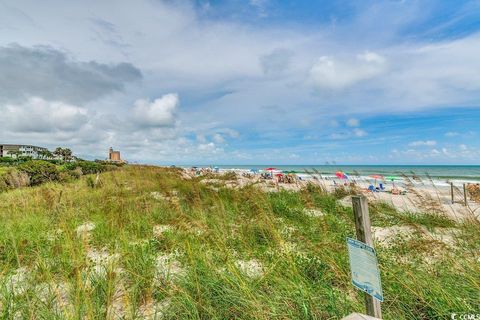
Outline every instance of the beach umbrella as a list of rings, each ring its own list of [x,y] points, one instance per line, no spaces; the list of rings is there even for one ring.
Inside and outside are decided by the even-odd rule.
[[[385,177],[385,180],[390,181],[392,181],[393,186],[395,189],[395,181],[398,180],[402,180],[402,178],[395,176],[389,176]]]
[[[377,174],[373,174],[368,177],[370,177],[376,180],[375,181],[374,183],[376,187],[376,183],[377,179],[379,180],[383,180],[384,178],[384,176],[382,175]]]
[[[385,177],[385,180],[392,181],[398,180],[402,180],[402,178],[395,176],[389,176]]]
[[[334,174],[340,179],[341,179],[345,180],[349,178],[348,175],[347,176],[344,172],[340,171],[338,171]]]
[[[259,170],[255,168],[251,168],[250,171],[254,173],[257,173],[258,171]]]
[[[270,167],[271,168],[267,168],[263,170],[270,171],[271,176],[273,177],[273,171],[278,170],[276,168]]]

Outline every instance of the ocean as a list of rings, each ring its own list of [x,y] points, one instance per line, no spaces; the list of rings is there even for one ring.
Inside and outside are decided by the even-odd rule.
[[[299,173],[303,173],[317,171],[321,174],[327,176],[334,176],[336,171],[341,171],[347,174],[357,176],[368,176],[373,174],[377,174],[385,176],[395,176],[404,175],[411,176],[415,175],[421,178],[427,178],[428,176],[436,180],[451,181],[476,182],[480,183],[480,165],[273,165],[269,166],[261,165],[217,165],[222,169],[241,169],[245,170],[254,169],[263,169],[269,167],[273,167],[283,171],[295,171]],[[198,166],[201,167],[208,167],[206,166]]]

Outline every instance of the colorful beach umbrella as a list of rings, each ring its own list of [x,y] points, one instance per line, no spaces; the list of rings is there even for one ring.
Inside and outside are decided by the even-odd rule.
[[[386,179],[384,180],[391,181],[392,181],[393,187],[394,189],[395,187],[395,181],[398,180],[402,180],[402,178],[395,176],[388,176],[384,178]]]
[[[273,171],[275,171],[278,169],[272,167],[264,169],[266,171],[270,171],[271,178],[272,176],[273,178]]]
[[[393,176],[388,176],[384,178],[386,179],[384,180],[393,181],[398,180],[402,180],[402,179],[401,177]]]
[[[384,178],[384,176],[382,175],[377,174],[373,174],[368,177],[370,177],[374,179],[375,180],[374,182],[375,187],[376,185],[377,180],[383,180]]]
[[[348,175],[345,174],[345,173],[341,171],[337,171],[335,174],[339,179],[343,179],[345,180],[349,178]]]

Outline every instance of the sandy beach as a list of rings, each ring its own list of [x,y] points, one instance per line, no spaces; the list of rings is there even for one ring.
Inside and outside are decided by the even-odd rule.
[[[298,191],[310,184],[317,185],[329,192],[337,192],[341,189],[348,193],[364,194],[371,202],[384,202],[403,212],[409,212],[413,213],[426,212],[444,215],[456,221],[461,221],[480,217],[480,203],[473,200],[467,190],[467,203],[464,199],[463,183],[477,184],[471,181],[453,181],[453,203],[450,181],[435,179],[422,179],[406,176],[396,181],[386,181],[382,179],[375,179],[368,176],[359,176],[351,177],[347,180],[340,179],[333,175],[325,175],[314,173],[299,173],[293,174],[283,173],[279,170],[253,172],[245,169],[221,169],[213,170],[209,168],[183,168],[183,178],[203,177],[201,182],[217,190],[222,186],[229,188],[240,188],[250,185],[257,187],[264,191],[271,192],[277,192],[281,190]],[[339,201],[343,206],[351,206],[351,196],[346,196]],[[292,181],[286,182],[285,176],[290,176]],[[375,191],[368,190],[373,186]]]

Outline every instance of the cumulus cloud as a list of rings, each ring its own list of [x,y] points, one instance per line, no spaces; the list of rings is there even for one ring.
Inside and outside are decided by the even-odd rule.
[[[7,123],[4,114],[0,114],[2,139],[40,143],[62,141],[70,143],[72,148],[93,155],[111,145],[125,151],[125,156],[145,160],[197,159],[199,143],[205,150],[211,141],[216,147],[225,139],[225,150],[255,145],[254,139],[261,137],[259,145],[276,145],[281,138],[286,149],[296,144],[300,148],[308,148],[295,138],[300,130],[320,143],[321,137],[328,137],[336,119],[349,119],[345,115],[363,114],[362,119],[372,115],[397,113],[444,107],[478,106],[480,33],[463,34],[457,37],[427,39],[419,37],[407,42],[399,30],[412,30],[409,21],[418,21],[424,16],[413,14],[407,20],[373,19],[359,8],[356,18],[333,25],[267,23],[260,25],[226,17],[215,19],[197,12],[191,1],[161,1],[115,2],[116,9],[113,13],[110,5],[88,0],[88,5],[78,1],[49,0],[49,5],[33,1],[17,1],[8,6],[0,4],[0,110],[4,111],[7,104],[17,107],[15,111],[9,111],[11,119],[18,118],[18,108],[32,97],[38,97],[49,105],[56,103],[86,110],[86,119],[74,123],[85,123],[75,132],[75,125],[58,128],[55,134],[44,131],[55,126],[34,124],[33,132],[22,124],[17,124],[23,131],[11,129],[15,121]],[[181,92],[186,108],[153,107],[155,98],[165,92]],[[344,133],[333,134],[332,139],[342,139],[342,145],[366,134],[359,124],[351,126],[342,120]],[[249,19],[264,8],[270,9],[268,1],[243,2],[248,8]],[[374,6],[376,17],[394,13],[385,11],[383,6]],[[58,8],[58,12],[70,12],[70,15],[52,14],[51,7]],[[386,139],[396,130],[388,130],[380,135]],[[413,7],[396,1],[395,8]],[[295,150],[285,150],[286,155],[296,151],[305,160],[304,154]],[[269,150],[264,151],[274,160],[279,159]],[[366,20],[369,24],[368,33],[361,26]],[[243,144],[232,140],[239,136],[241,131]],[[459,151],[459,147],[449,147],[452,154]],[[132,107],[132,101],[142,98],[141,102]],[[430,148],[410,148],[421,152]],[[276,106],[274,111],[263,106]],[[215,10],[215,4],[210,2],[211,10]],[[196,134],[204,138],[195,141]],[[22,45],[8,45],[15,41]],[[236,129],[228,133],[226,127]]]
[[[417,140],[419,141],[414,141],[408,144],[409,146],[414,147],[430,146],[434,146],[438,143],[434,140]]]
[[[143,77],[140,71],[130,63],[104,64],[93,61],[81,62],[71,59],[63,52],[48,46],[26,47],[14,44],[7,46],[0,47],[0,68],[1,72],[0,83],[0,101],[20,101],[34,96],[53,101],[62,101],[70,103],[79,104],[91,101],[116,91],[121,91],[127,83],[139,80]]]
[[[310,70],[310,77],[314,86],[320,89],[329,89],[336,90],[345,88],[353,85],[358,82],[376,77],[385,72],[386,68],[385,58],[374,52],[366,52],[363,54],[358,55],[353,59],[340,59],[328,56],[321,56],[312,67]]]
[[[360,121],[359,120],[354,118],[349,118],[351,119],[348,119],[346,123],[348,125],[346,126],[353,127],[358,127],[360,125]]]
[[[218,134],[214,134],[212,138],[215,143],[220,144],[225,143],[225,139],[222,135],[217,133]]]
[[[208,155],[209,154],[218,154],[223,153],[224,150],[223,149],[216,146],[215,143],[211,142],[207,143],[198,145],[197,148],[196,148],[199,153]]]
[[[477,148],[472,148],[464,144],[459,144],[461,145],[455,146],[436,148],[409,149],[403,150],[393,149],[391,154],[395,157],[399,157],[406,156],[411,160],[416,161],[437,161],[441,163],[444,163],[446,159],[449,159],[457,161],[475,161],[480,156],[480,152]]]
[[[357,128],[353,130],[354,135],[357,137],[363,137],[367,135],[368,133],[364,130]]]
[[[134,118],[140,125],[150,127],[164,127],[173,126],[175,123],[175,113],[179,103],[179,99],[177,94],[170,93],[162,96],[152,102],[148,100],[142,99],[136,101],[133,110]]]
[[[66,131],[76,131],[88,122],[88,118],[87,109],[57,101],[51,102],[37,97],[33,97],[21,104],[8,104],[4,107],[0,107],[2,114],[0,121],[2,127],[19,132],[43,132]]]

